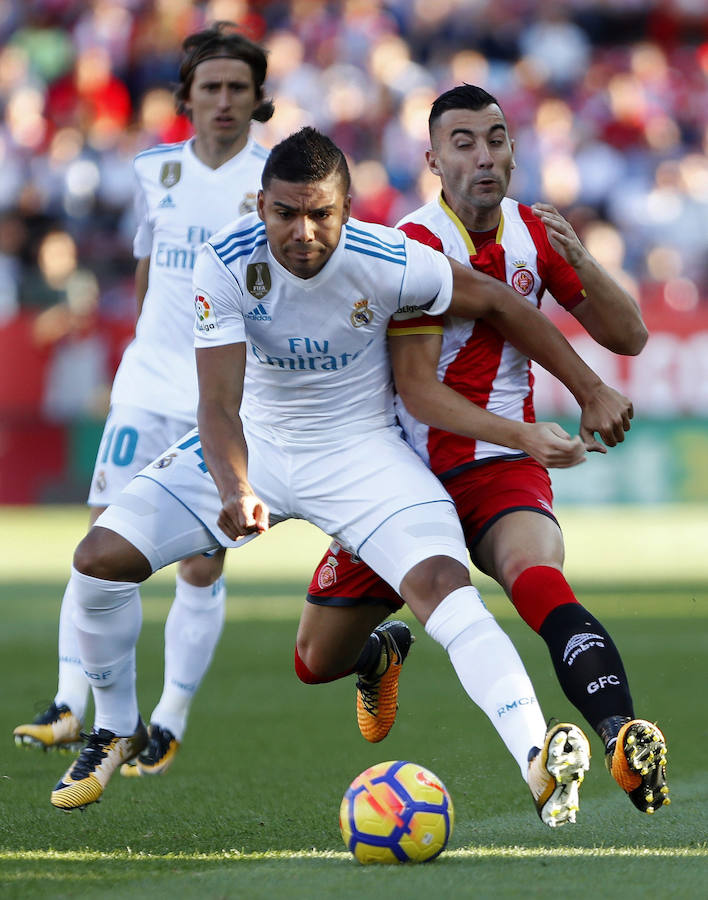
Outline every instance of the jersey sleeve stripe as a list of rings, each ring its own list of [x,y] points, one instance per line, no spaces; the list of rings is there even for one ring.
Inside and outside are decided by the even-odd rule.
[[[264,225],[260,222],[250,228],[240,231],[232,233],[218,243],[214,243],[213,245],[218,253],[228,253],[237,246],[242,246],[249,241],[257,238],[260,234],[264,233]]]
[[[356,245],[369,246],[377,249],[389,255],[405,257],[406,254],[405,247],[390,249],[388,245],[382,243],[375,239],[372,240],[368,240],[347,234],[347,239],[352,246]]]
[[[237,259],[245,255],[249,255],[258,247],[265,245],[268,242],[264,234],[261,238],[254,241],[244,242],[242,243],[247,243],[247,246],[235,253],[230,250],[229,255],[216,251],[218,255],[226,265],[233,262]]]
[[[406,266],[406,258],[395,257],[385,253],[371,251],[346,241],[345,248],[361,254],[384,260],[399,265]]]
[[[369,243],[374,242],[391,252],[405,253],[404,241],[400,241],[396,243],[391,243],[386,241],[372,233],[348,224],[347,223],[346,228],[348,238],[355,240],[360,240],[365,243]]]

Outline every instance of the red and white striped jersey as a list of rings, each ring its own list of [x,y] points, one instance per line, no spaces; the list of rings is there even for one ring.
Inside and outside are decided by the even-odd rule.
[[[573,268],[551,247],[544,226],[528,207],[508,198],[502,199],[500,223],[496,231],[472,236],[441,196],[400,220],[398,225],[407,235],[431,246],[460,262],[506,282],[538,307],[546,290],[569,311],[585,298],[582,285]],[[437,332],[443,335],[438,377],[477,405],[514,420],[535,421],[533,402],[533,378],[530,361],[483,320],[471,320],[448,316],[434,318],[423,316],[390,323],[389,334]],[[517,450],[455,435],[423,424],[413,418],[397,397],[397,412],[408,441],[438,476],[445,480],[479,462],[499,457],[524,456]]]

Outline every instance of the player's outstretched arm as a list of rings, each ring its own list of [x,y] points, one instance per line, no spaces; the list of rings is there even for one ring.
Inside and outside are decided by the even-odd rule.
[[[442,337],[437,334],[394,334],[389,335],[389,348],[397,391],[410,414],[427,425],[467,437],[522,450],[547,468],[564,468],[576,465],[585,460],[585,447],[579,437],[572,438],[556,423],[525,423],[504,418],[479,407],[454,389],[439,381],[437,371]]]
[[[537,203],[532,206],[532,210],[545,226],[549,241],[554,249],[573,267],[581,282],[586,293],[586,299],[572,309],[571,313],[598,343],[615,353],[626,355],[637,355],[644,347],[648,338],[648,332],[644,324],[639,307],[632,296],[618,283],[610,275],[588,251],[578,237],[569,222],[551,204]]]
[[[570,390],[583,411],[589,410],[589,418],[581,434],[587,450],[602,450],[602,446],[591,436],[595,430],[609,447],[624,440],[624,432],[629,430],[632,413],[632,404],[627,398],[605,385],[596,373],[581,359],[558,329],[540,312],[505,283],[450,260],[453,272],[453,290],[449,313],[466,318],[483,318],[522,353],[535,361],[557,378]]]
[[[248,455],[239,412],[242,397],[245,366],[245,342],[198,349],[196,354],[199,389],[198,423],[204,459],[219,491],[223,507],[216,523],[232,541],[246,534],[267,531],[269,515],[268,506],[255,495],[248,481]]]

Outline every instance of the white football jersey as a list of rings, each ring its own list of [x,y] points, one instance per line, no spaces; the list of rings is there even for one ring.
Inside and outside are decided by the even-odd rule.
[[[194,271],[196,348],[247,342],[247,361],[242,416],[251,426],[264,427],[277,439],[306,442],[323,440],[323,434],[364,432],[394,423],[392,380],[386,341],[387,324],[392,316],[443,313],[451,303],[452,270],[445,256],[405,236],[401,231],[352,219],[344,226],[336,249],[318,274],[306,280],[295,276],[276,261],[267,244],[264,224],[253,214],[233,223],[213,237],[200,252]]]
[[[236,217],[254,209],[262,171],[268,152],[251,139],[241,152],[216,169],[211,169],[196,157],[192,139],[185,142],[161,145],[138,154],[133,164],[137,178],[136,201],[138,227],[134,242],[135,258],[150,257],[148,287],[134,337],[124,354],[113,384],[111,403],[136,406],[190,423],[195,422],[198,397],[193,336],[192,272],[199,248],[210,236]]]

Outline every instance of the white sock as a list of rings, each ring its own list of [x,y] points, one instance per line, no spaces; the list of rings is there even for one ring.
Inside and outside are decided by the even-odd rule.
[[[75,603],[74,618],[84,671],[92,687],[95,707],[94,730],[105,728],[119,735],[134,734],[139,715],[136,692],[135,649],[142,622],[142,608],[137,584],[104,580],[85,575],[73,570]]]
[[[484,605],[476,589],[470,586],[458,589],[446,596],[429,618],[425,626],[425,631],[445,648],[461,683],[469,696],[487,715],[519,766],[523,779],[527,779],[528,753],[533,746],[542,747],[545,736],[546,727],[532,684],[514,646]]]
[[[176,584],[176,594],[165,625],[165,675],[162,695],[151,716],[150,722],[170,730],[180,742],[183,738],[190,706],[196,692],[209,667],[223,627],[225,612],[226,589],[223,577],[208,587],[195,587],[178,576]]]
[[[90,689],[81,661],[78,637],[73,619],[75,605],[74,592],[74,570],[67,584],[62,601],[59,620],[58,653],[59,658],[57,691],[54,701],[57,706],[67,705],[79,720],[84,722]]]

